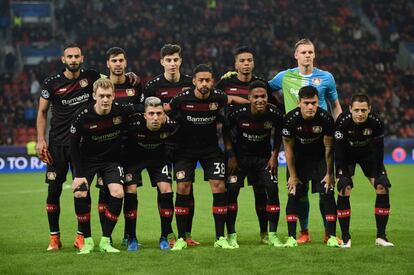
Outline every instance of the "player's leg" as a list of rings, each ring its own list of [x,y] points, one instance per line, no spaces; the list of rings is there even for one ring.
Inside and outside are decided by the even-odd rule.
[[[376,174],[378,174],[374,177],[369,178],[372,185],[374,186],[376,194],[375,209],[375,216],[377,231],[376,245],[387,247],[391,247],[395,245],[387,240],[386,233],[386,227],[388,222],[390,211],[389,188],[391,188],[391,184],[387,176],[384,166],[382,165]]]
[[[102,233],[103,231],[105,220],[105,213],[109,199],[109,191],[105,185],[104,187],[102,176],[99,174],[97,174],[96,186],[99,190],[98,201],[98,209],[99,219],[101,227]]]
[[[192,238],[191,231],[192,233],[192,227],[195,210],[194,188],[194,180],[192,181],[189,199],[189,215],[187,228],[186,233],[186,241],[189,246],[196,246],[201,244]]]
[[[105,212],[105,218],[104,231],[99,246],[101,252],[119,252],[119,250],[111,246],[110,242],[110,238],[112,234],[114,228],[117,222],[122,209],[122,205],[124,197],[124,187],[123,189],[124,177],[123,169],[119,164],[114,163],[103,164],[100,170],[103,176],[104,183],[108,188],[110,195],[109,203]]]
[[[251,175],[248,176],[249,185],[253,185],[253,189],[255,202],[255,209],[259,224],[260,236],[262,242],[267,242],[268,236],[268,217],[266,208],[267,202],[267,197],[266,192],[264,187],[258,188],[255,183],[257,183],[257,179],[252,179]]]
[[[286,217],[288,233],[288,238],[283,247],[296,247],[298,244],[296,240],[296,231],[298,216],[298,206],[300,198],[307,193],[306,181],[301,179],[301,183],[296,186],[296,194],[288,194],[288,198],[286,208]],[[302,174],[298,166],[296,167],[298,175],[302,175]],[[286,172],[287,174],[286,178],[289,179],[289,172],[287,168]]]
[[[310,241],[310,236],[308,227],[309,225],[309,218],[310,206],[308,193],[307,193],[299,200],[298,205],[298,213],[300,226],[301,230],[300,235],[297,241],[297,242],[301,244],[306,243]]]
[[[230,245],[236,248],[240,247],[237,242],[236,223],[237,216],[238,210],[238,196],[241,188],[244,184],[244,180],[245,176],[239,166],[238,171],[233,175],[228,176],[226,184],[228,205],[226,221],[227,233],[228,233],[227,238]]]
[[[126,243],[128,251],[135,251],[139,248],[137,238],[136,232],[137,216],[138,202],[137,189],[137,185],[133,179],[129,184],[124,185],[124,194],[125,192],[124,201],[124,205],[123,209],[125,221],[124,232],[124,237],[122,243],[124,244],[126,239]]]

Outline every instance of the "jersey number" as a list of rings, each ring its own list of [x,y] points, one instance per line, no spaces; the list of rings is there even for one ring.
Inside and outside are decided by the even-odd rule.
[[[214,162],[215,169],[213,173],[213,174],[218,175],[224,175],[225,173],[225,167],[224,163],[216,162]]]

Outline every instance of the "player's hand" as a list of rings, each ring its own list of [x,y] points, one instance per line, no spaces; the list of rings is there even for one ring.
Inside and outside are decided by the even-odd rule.
[[[82,184],[85,184],[87,189],[88,189],[88,182],[86,178],[84,177],[75,177],[72,183],[72,189],[74,192],[79,188],[80,188]]]
[[[277,176],[278,161],[276,156],[275,158],[272,154],[272,156],[270,158],[266,167],[266,169],[268,169],[272,176]]]
[[[140,77],[133,72],[129,72],[125,74],[128,78],[129,82],[130,82],[134,85],[132,86],[136,86],[141,82]]]
[[[237,72],[233,71],[230,71],[226,72],[222,77],[221,75],[221,79],[227,79],[233,76],[233,75],[237,75]]]
[[[45,141],[43,141],[37,143],[36,148],[38,155],[41,161],[49,165],[52,165],[53,163],[53,159],[48,149],[47,145]]]
[[[287,185],[288,189],[288,194],[291,195],[295,195],[296,193],[296,189],[298,184],[301,183],[299,179],[300,178],[293,177],[289,177]]]
[[[228,159],[227,168],[227,170],[229,175],[233,175],[237,170],[238,165],[237,160],[235,156],[233,156]]]
[[[328,193],[329,190],[333,190],[335,184],[334,180],[333,175],[326,174],[324,178],[320,182],[324,184],[325,193]]]
[[[171,107],[169,103],[164,103],[163,106],[165,112],[170,112],[171,111]]]
[[[39,140],[38,142],[37,140],[36,149],[37,153],[40,158],[41,156],[41,155],[43,151],[43,149],[47,149],[48,147],[48,146],[45,140]]]

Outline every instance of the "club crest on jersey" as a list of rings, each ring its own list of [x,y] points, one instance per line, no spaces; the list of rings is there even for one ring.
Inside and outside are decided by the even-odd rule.
[[[126,183],[127,182],[131,182],[132,180],[132,174],[131,173],[127,173],[125,176]]]
[[[41,96],[46,99],[50,97],[50,95],[49,91],[45,90],[42,90],[41,92]]]
[[[185,172],[183,171],[180,171],[176,172],[176,178],[179,179],[184,179],[185,175]]]
[[[372,134],[372,129],[368,128],[365,128],[363,131],[363,135],[366,136],[368,136]]]
[[[209,105],[209,109],[212,111],[219,109],[218,108],[218,103],[216,102],[211,102]]]
[[[80,79],[79,83],[82,88],[86,87],[87,85],[88,87],[88,80],[85,78],[81,80]]]
[[[334,135],[335,139],[342,139],[343,138],[343,134],[339,131],[336,131]]]
[[[322,80],[319,78],[313,78],[312,81],[313,84],[318,86],[319,85],[321,84]]]
[[[320,126],[313,126],[312,128],[312,132],[315,133],[321,133],[322,131],[322,127]]]
[[[264,127],[265,129],[269,129],[272,128],[272,122],[271,121],[268,121],[264,122]]]
[[[54,172],[47,172],[47,179],[50,180],[55,180],[56,178],[56,173]]]
[[[129,96],[134,96],[135,94],[135,90],[130,88],[128,89],[126,89],[126,94]]]
[[[70,128],[70,133],[75,134],[76,133],[76,129],[72,124]]]
[[[289,135],[290,135],[290,131],[285,128],[282,129],[282,134],[286,136]]]
[[[230,176],[228,180],[230,184],[231,183],[236,183],[237,181],[237,176]]]
[[[122,123],[122,117],[120,116],[115,117],[113,119],[113,123],[114,125],[118,125],[118,124]]]

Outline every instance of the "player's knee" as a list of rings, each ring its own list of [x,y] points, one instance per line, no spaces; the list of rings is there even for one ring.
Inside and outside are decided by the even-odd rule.
[[[123,191],[122,185],[116,184],[111,184],[114,185],[109,188],[111,196],[116,198],[121,199],[124,197],[124,189]]]
[[[137,186],[135,185],[129,185],[124,187],[125,191],[125,193],[127,193],[136,194],[137,192]]]
[[[211,181],[210,182],[211,188],[213,193],[222,193],[226,192],[226,190],[224,182],[219,180],[213,180]]]
[[[375,176],[374,183],[374,187],[376,191],[377,194],[387,194],[391,185],[391,184],[387,176],[383,174],[376,177]]]
[[[388,193],[387,189],[383,186],[384,185],[378,184],[375,188],[376,193],[379,194],[386,194]]]
[[[179,194],[186,195],[190,194],[191,188],[191,183],[177,183],[177,193]]]
[[[352,189],[352,187],[348,185],[349,186],[347,186],[339,191],[339,195],[343,197],[349,197],[351,193]]]
[[[78,191],[74,192],[74,197],[77,198],[86,198],[88,194],[88,192],[86,191]]]
[[[158,188],[161,194],[162,193],[168,193],[172,192],[172,187],[170,183],[166,182],[162,182],[158,183]]]

